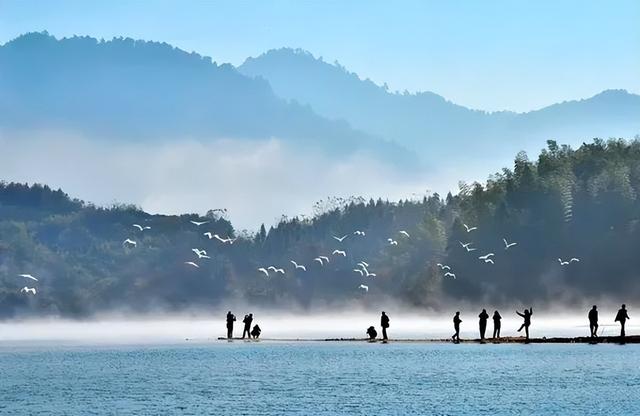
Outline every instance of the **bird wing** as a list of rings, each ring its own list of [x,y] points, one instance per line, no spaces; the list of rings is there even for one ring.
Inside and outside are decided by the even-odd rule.
[[[137,224],[133,224],[132,226],[139,229],[141,232],[143,229],[143,227],[141,225]]]
[[[36,281],[37,281],[39,280],[30,274],[21,274],[18,276],[23,277]]]

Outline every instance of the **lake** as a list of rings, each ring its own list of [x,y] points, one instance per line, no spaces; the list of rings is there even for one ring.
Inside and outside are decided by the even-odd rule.
[[[627,415],[640,413],[640,345],[497,345],[420,343],[308,342],[284,342],[204,341],[162,345],[68,345],[45,343],[0,344],[0,414],[79,415],[156,415],[160,414],[193,415],[336,415],[344,414],[396,415],[450,414],[455,415],[536,414],[541,415]]]

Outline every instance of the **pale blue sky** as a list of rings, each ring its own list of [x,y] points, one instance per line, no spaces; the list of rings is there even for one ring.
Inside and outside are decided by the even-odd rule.
[[[216,61],[239,64],[248,56],[255,56],[269,49],[287,46],[306,49],[330,62],[337,60],[351,70],[380,84],[386,81],[392,89],[413,91],[424,90],[434,91],[455,102],[479,109],[524,111],[567,99],[588,97],[604,89],[621,88],[640,94],[640,1],[432,1],[230,1],[226,2],[182,1],[14,1],[0,0],[0,44],[26,32],[46,30],[58,37],[84,34],[106,39],[118,36],[164,41],[184,49],[210,56]]]

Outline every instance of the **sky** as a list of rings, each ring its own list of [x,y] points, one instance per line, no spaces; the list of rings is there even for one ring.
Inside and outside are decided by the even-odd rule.
[[[81,0],[40,1],[32,0],[0,0],[0,44],[27,32],[45,30],[58,37],[85,35],[107,39],[118,36],[166,42],[211,57],[219,63],[241,64],[246,57],[258,55],[270,49],[286,46],[305,49],[329,62],[338,61],[350,70],[379,84],[386,82],[392,90],[433,91],[454,102],[476,109],[526,111],[565,100],[590,97],[605,89],[625,89],[640,94],[640,1],[454,1],[267,1],[131,1],[89,2]]]

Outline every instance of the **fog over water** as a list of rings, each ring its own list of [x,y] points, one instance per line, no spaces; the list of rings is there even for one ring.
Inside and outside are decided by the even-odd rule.
[[[185,316],[137,317],[128,318],[116,317],[82,321],[51,319],[0,322],[0,342],[4,344],[42,342],[69,344],[153,344],[192,342],[211,342],[226,335],[225,320],[225,311],[221,311],[214,316],[199,315],[190,317]],[[263,340],[285,339],[365,338],[365,329],[373,324],[380,331],[380,316],[378,312],[348,311],[320,314],[289,314],[254,311],[254,323],[261,327]],[[386,309],[392,323],[388,333],[392,339],[432,339],[449,338],[453,332],[452,317],[454,312],[443,314],[431,314],[412,312],[397,312],[392,309]],[[575,311],[551,313],[534,309],[530,335],[535,338],[561,336],[571,337],[588,335],[587,309],[582,314]],[[461,338],[478,338],[478,315],[481,310],[462,310]],[[512,310],[500,310],[502,317],[502,336],[513,336],[524,335],[516,332],[523,320]],[[600,335],[619,335],[619,324],[614,322],[615,308],[600,309]],[[640,318],[636,324],[634,311],[639,309],[629,307],[630,320],[627,324],[627,335],[640,333]],[[234,336],[241,336],[243,313],[235,311],[237,319],[234,329]],[[491,335],[494,323],[489,319],[486,336]],[[494,312],[488,309],[490,315]]]

